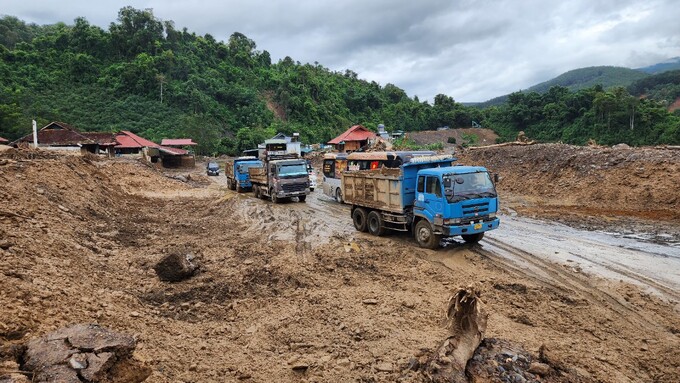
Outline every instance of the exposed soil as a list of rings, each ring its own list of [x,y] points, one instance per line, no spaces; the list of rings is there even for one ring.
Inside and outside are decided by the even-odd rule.
[[[498,186],[505,206],[515,210],[521,214],[552,219],[580,228],[606,230],[630,234],[643,233],[659,240],[680,242],[680,150],[657,148],[630,148],[582,147],[560,144],[538,145],[495,147],[461,151],[456,155],[461,163],[483,165],[500,175],[501,180]]]
[[[494,253],[494,248],[510,248],[491,235],[477,246],[454,243],[439,251],[422,250],[405,236],[374,237],[353,231],[347,206],[336,204],[316,191],[305,203],[291,202],[277,205],[227,190],[223,177],[206,177],[200,164],[192,172],[162,172],[136,161],[98,159],[35,153],[28,155],[7,151],[0,154],[0,361],[17,358],[14,346],[74,323],[95,323],[136,337],[135,357],[152,368],[150,382],[299,381],[316,382],[339,381],[426,381],[418,365],[450,334],[442,323],[449,298],[459,287],[474,286],[489,315],[485,338],[468,369],[468,378],[475,382],[524,381],[557,382],[680,382],[680,308],[676,290],[654,295],[637,285],[587,275],[516,250],[516,256],[525,258],[546,274],[535,274]],[[516,201],[506,205],[520,214],[536,214],[548,206],[556,212],[578,206],[595,215],[620,214],[669,221],[678,218],[678,152],[618,151],[554,146],[565,152],[536,147],[464,153],[464,160],[485,164],[502,175],[501,196]],[[198,268],[192,278],[176,283],[160,281],[153,268],[159,260],[180,248],[190,251]]]
[[[408,132],[407,136],[418,144],[423,145],[441,142],[446,149],[459,148],[463,143],[479,145],[490,145],[495,143],[498,135],[490,129],[480,128],[467,128],[463,129],[452,129],[437,131],[430,131]],[[451,137],[455,139],[455,144],[447,142]],[[474,143],[470,142],[470,136],[475,136]]]

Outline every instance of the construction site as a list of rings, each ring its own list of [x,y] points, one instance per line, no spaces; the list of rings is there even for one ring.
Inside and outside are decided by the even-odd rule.
[[[579,147],[560,144],[516,145],[468,148],[454,153],[459,164],[484,166],[497,177],[500,225],[476,244],[450,238],[438,250],[422,249],[412,236],[389,233],[379,237],[355,230],[349,207],[323,194],[320,186],[300,202],[272,202],[230,189],[224,176],[208,177],[200,159],[192,169],[161,169],[137,158],[107,158],[91,154],[75,155],[32,149],[10,149],[0,152],[0,382],[476,382],[680,382],[680,152],[677,148]],[[320,159],[311,162],[320,171]]]

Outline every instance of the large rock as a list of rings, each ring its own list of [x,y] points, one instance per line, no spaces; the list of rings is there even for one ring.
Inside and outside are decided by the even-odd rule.
[[[180,251],[174,251],[160,260],[154,267],[154,269],[160,280],[164,281],[175,282],[181,281],[189,278],[194,274],[197,269],[196,265],[192,263],[194,256],[190,252]]]
[[[152,371],[142,363],[133,359],[132,354],[136,346],[136,342],[132,336],[112,331],[94,324],[79,324],[66,328],[60,329],[41,338],[32,340],[27,345],[22,370],[33,372],[35,376],[33,382],[63,382],[67,383],[98,382],[124,382],[135,383],[144,381]],[[118,371],[127,371],[122,376]]]

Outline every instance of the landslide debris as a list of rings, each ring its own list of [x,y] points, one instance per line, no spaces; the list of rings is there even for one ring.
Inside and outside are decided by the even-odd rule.
[[[465,374],[468,361],[472,356],[483,338],[487,323],[488,315],[481,300],[473,287],[469,287],[464,289],[460,289],[450,297],[446,314],[447,328],[451,331],[451,335],[442,342],[428,361],[423,372],[431,382],[440,383],[448,382],[461,383],[469,382]]]
[[[32,376],[32,382],[96,383],[105,382],[137,383],[144,381],[151,374],[151,370],[141,362],[133,358],[132,354],[136,346],[136,342],[132,336],[120,333],[92,324],[78,324],[55,331],[37,339],[32,340],[27,343],[21,368]]]

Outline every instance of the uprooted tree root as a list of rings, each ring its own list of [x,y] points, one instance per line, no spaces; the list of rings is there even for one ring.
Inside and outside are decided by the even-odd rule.
[[[444,340],[428,360],[423,369],[424,374],[431,382],[468,382],[465,372],[467,363],[472,357],[475,351],[481,342],[486,328],[488,315],[481,300],[473,287],[459,289],[449,300],[446,315],[446,325],[451,335]]]

